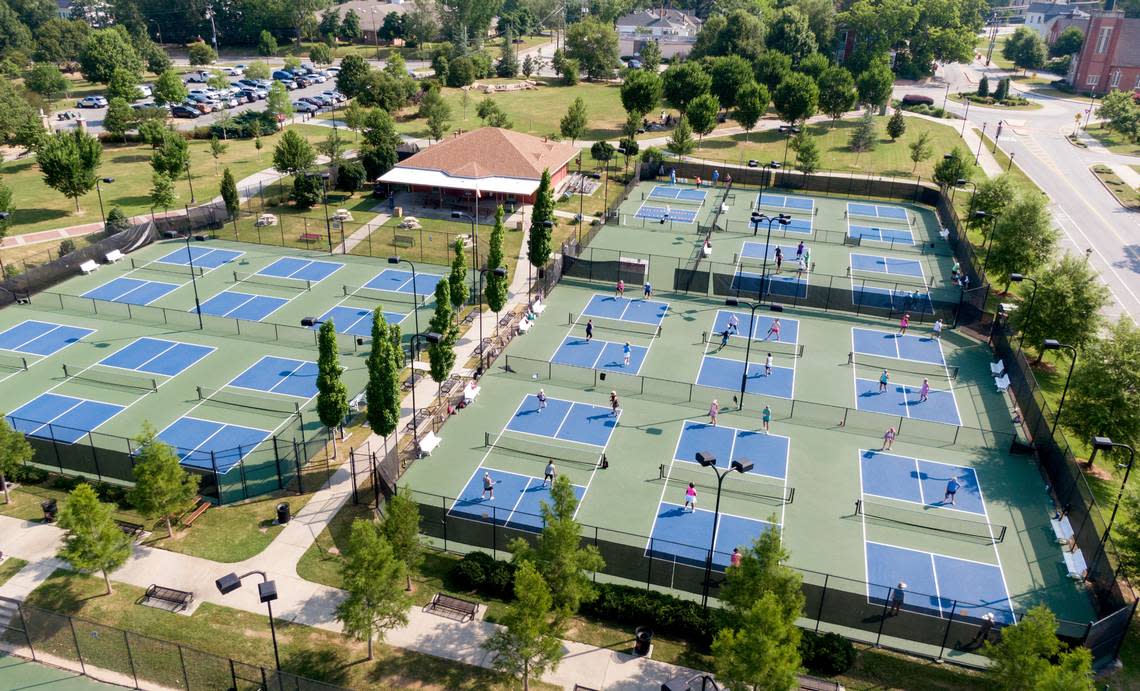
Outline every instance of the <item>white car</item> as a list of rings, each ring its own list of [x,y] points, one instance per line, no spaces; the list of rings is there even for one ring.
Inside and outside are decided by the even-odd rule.
[[[108,106],[108,102],[106,98],[102,96],[88,96],[78,100],[75,107],[82,108],[104,108]]]
[[[230,67],[226,67],[222,69],[223,74],[230,76],[235,76],[235,77],[244,75],[245,67],[244,65],[238,65]]]
[[[186,83],[207,83],[211,77],[210,73],[205,71],[199,70],[188,75],[186,79]]]
[[[315,113],[320,109],[314,104],[303,101],[294,101],[292,104],[294,111],[300,113]]]
[[[138,86],[137,87],[138,96],[137,96],[136,100],[140,100],[152,97],[153,95],[151,86],[143,84]]]

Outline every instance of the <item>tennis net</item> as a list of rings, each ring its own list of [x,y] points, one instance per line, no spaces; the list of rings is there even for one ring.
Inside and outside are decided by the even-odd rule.
[[[356,297],[386,303],[394,303],[421,306],[425,304],[428,296],[424,295],[415,296],[415,294],[371,288],[360,286],[342,285],[344,297]]]
[[[922,510],[909,509],[869,501],[865,499],[856,501],[856,514],[867,518],[903,524],[934,531],[954,534],[994,543],[1002,543],[1006,533],[1006,526],[987,522],[983,520],[975,520],[948,515],[946,511],[940,511],[926,507]]]
[[[140,270],[156,271],[166,273],[172,273],[186,276],[190,276],[192,273],[197,276],[203,276],[205,272],[205,268],[198,266],[194,266],[192,272],[189,264],[175,264],[157,261],[142,261],[134,258],[130,258],[130,262],[133,269]]]
[[[781,341],[766,340],[755,336],[750,350],[754,361],[762,361],[765,353],[769,352],[799,358],[803,357],[805,345]],[[748,347],[746,337],[740,334],[730,335],[725,347],[744,350]],[[719,349],[722,338],[722,333],[706,334],[706,339],[713,347],[706,352],[714,353]]]
[[[862,353],[849,353],[848,363],[871,368],[877,371],[885,369],[889,372],[900,372],[925,377],[945,377],[951,380],[957,380],[959,372],[959,367],[955,366],[901,359]]]
[[[25,357],[5,352],[0,352],[0,367],[12,370],[28,370],[28,364]]]
[[[904,209],[893,207],[881,207],[874,205],[849,205],[844,217],[875,221],[877,225],[888,227],[910,227],[910,214]]]
[[[485,447],[516,453],[533,458],[544,463],[548,460],[567,463],[591,470],[599,466],[606,455],[598,451],[566,447],[530,439],[524,439],[499,433],[485,432]]]
[[[722,493],[746,499],[773,502],[779,504],[790,504],[794,501],[795,488],[779,484],[741,477],[731,477],[724,483]],[[691,483],[698,488],[715,493],[718,489],[709,471],[684,468],[684,464],[673,463],[671,467],[665,464],[659,466],[659,480],[667,481],[667,485],[685,488]]]
[[[312,285],[312,281],[305,279],[295,279],[287,277],[272,276],[258,273],[245,273],[234,271],[233,274],[235,284],[242,282],[299,290],[311,291]]]
[[[918,288],[929,288],[925,276],[917,276],[899,273],[884,274],[880,272],[857,269],[849,269],[849,275],[852,276],[856,285],[863,285],[869,287],[883,287],[889,289],[895,288],[900,285],[911,286]]]
[[[69,365],[65,363],[63,369],[65,377],[94,384],[106,385],[118,388],[133,389],[143,391],[158,391],[158,384],[156,379],[142,374],[127,370],[110,370]]]
[[[582,314],[575,317],[574,313],[570,313],[568,322],[570,326],[578,325],[584,327],[587,320],[592,320],[595,330],[620,331],[641,334],[650,338],[654,338],[660,335],[661,325],[642,322],[621,320]]]
[[[264,396],[239,392],[223,388],[215,389],[198,386],[197,391],[199,400],[213,403],[283,414],[296,414],[300,412],[301,404],[297,401],[278,397]]]
[[[708,192],[704,190],[699,191],[684,189],[676,190],[673,188],[663,188],[667,191],[661,191],[660,188],[656,188],[645,195],[643,195],[643,199],[672,204],[679,204],[695,206],[702,206],[709,196]]]

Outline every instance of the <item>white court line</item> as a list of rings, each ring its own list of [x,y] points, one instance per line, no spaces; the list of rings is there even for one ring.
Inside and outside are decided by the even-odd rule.
[[[940,617],[944,614],[941,601],[942,599],[938,582],[938,573],[934,558],[934,554],[930,552],[930,559],[932,571],[934,578],[935,595]]]
[[[526,492],[530,487],[533,482],[535,482],[536,478],[532,476],[526,475],[524,476],[527,480],[523,487],[523,488],[511,509],[503,525],[505,526],[510,523],[510,519],[518,509],[525,496]],[[494,522],[492,519],[492,525]]]
[[[993,546],[998,568],[1009,609],[1015,624],[1016,622],[1016,615],[1005,576],[996,540],[994,538],[992,526],[983,493],[980,477],[976,469],[970,468],[973,470],[983,510],[983,515],[987,525]]]
[[[45,422],[38,420],[30,420],[27,418],[22,418],[15,414],[19,409],[8,415],[7,417],[17,420],[28,420],[34,423],[39,422],[40,426],[35,428],[32,432],[26,433],[27,436],[33,436],[41,430],[52,425],[54,421],[69,413],[84,403],[91,400],[73,396],[66,397],[76,401],[71,407],[59,413],[49,421]],[[20,409],[37,400],[45,394],[41,394],[24,404]],[[54,442],[54,435],[49,435]],[[67,429],[73,429],[68,426]]]

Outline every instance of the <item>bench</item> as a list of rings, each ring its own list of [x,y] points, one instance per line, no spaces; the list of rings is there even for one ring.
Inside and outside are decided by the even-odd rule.
[[[460,617],[459,621],[474,620],[479,608],[479,604],[471,601],[441,593],[437,593],[425,609],[430,612],[442,611]]]
[[[99,266],[94,260],[87,260],[79,265],[79,269],[84,275],[90,274],[98,270]]]
[[[209,509],[211,505],[210,502],[203,501],[189,514],[181,519],[182,526],[191,527],[196,520]]]
[[[393,247],[409,248],[414,246],[414,239],[412,236],[400,235],[394,235],[392,243]]]
[[[360,412],[364,410],[367,404],[367,392],[365,391],[357,395],[349,401],[349,408],[353,411]]]
[[[304,242],[311,243],[321,240],[323,236],[318,233],[303,233],[299,236],[299,240]]]
[[[108,252],[105,256],[105,260],[107,264],[112,264],[116,263],[125,259],[125,258],[121,251],[117,249]]]
[[[801,691],[841,691],[844,687],[836,681],[829,680],[803,675],[797,677],[798,689]]]
[[[115,523],[123,533],[135,540],[139,539],[146,531],[143,525],[121,520],[116,520]]]
[[[999,377],[1005,373],[1005,369],[1004,362],[999,360],[990,364],[991,373],[995,377]]]
[[[422,436],[419,440],[417,453],[420,458],[431,455],[432,451],[440,445],[442,441],[433,431],[429,431],[426,435]]]
[[[996,388],[999,393],[1005,393],[1010,385],[1010,380],[1008,374],[1003,374],[999,377],[996,377],[994,381]]]
[[[535,300],[531,307],[531,311],[537,316],[541,315],[546,309],[546,305],[541,302],[541,300]]]
[[[1067,550],[1063,550],[1063,558],[1067,571],[1067,575],[1074,580],[1083,580],[1088,568],[1080,548],[1075,548],[1071,551]]]
[[[1050,518],[1050,524],[1058,544],[1068,544],[1075,534],[1068,516],[1063,516],[1059,519],[1055,518]]]
[[[277,226],[277,217],[273,214],[262,214],[255,220],[255,227]]]
[[[151,600],[164,603],[170,606],[172,611],[179,611],[184,610],[192,603],[194,598],[193,593],[151,584],[144,593],[144,603]]]
[[[518,323],[518,331],[520,334],[524,334],[531,328],[532,324],[531,320],[524,318]]]

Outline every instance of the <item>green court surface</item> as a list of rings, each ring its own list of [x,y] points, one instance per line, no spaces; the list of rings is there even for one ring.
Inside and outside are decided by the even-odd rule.
[[[76,673],[45,666],[0,652],[0,687],[7,689],[41,689],[47,691],[93,691],[99,689],[114,689],[119,687],[98,682]]]
[[[337,256],[222,241],[192,242],[160,242],[131,254],[129,258],[32,296],[30,304],[13,306],[0,313],[0,385],[10,422],[34,440],[40,464],[113,480],[129,480],[131,443],[147,420],[178,453],[185,465],[203,473],[203,494],[227,502],[276,490],[291,483],[312,453],[323,445],[326,433],[316,415],[316,329],[300,325],[304,318],[335,321],[349,396],[362,392],[366,378],[364,360],[371,313],[377,306],[407,331],[413,329],[411,276],[404,268],[367,258]],[[431,291],[437,277],[421,270],[416,282],[419,294]],[[194,305],[201,304],[201,326]]]
[[[1088,596],[1068,576],[1048,521],[1053,507],[1032,457],[1010,455],[1013,432],[1009,402],[993,388],[989,347],[949,328],[937,341],[926,322],[900,336],[897,321],[843,312],[786,307],[782,312],[757,309],[755,327],[748,305],[726,306],[724,299],[673,292],[671,277],[655,278],[653,258],[646,270],[656,290],[650,302],[643,301],[641,281],[631,281],[619,299],[611,282],[565,279],[552,291],[534,328],[514,340],[484,379],[478,399],[446,424],[439,449],[411,467],[400,484],[414,488],[419,501],[447,515],[447,540],[502,550],[509,536],[540,531],[546,459],[570,479],[582,501],[577,515],[590,537],[628,550],[602,549],[612,562],[605,573],[697,593],[712,534],[717,477],[694,462],[697,451],[711,453],[722,470],[733,460],[751,461],[752,471],[726,477],[712,565],[723,570],[733,547],[742,547],[772,524],[780,526],[794,565],[809,585],[828,588],[819,620],[839,624],[847,632],[879,628],[878,612],[900,580],[907,583],[903,609],[914,617],[891,620],[881,633],[910,641],[911,650],[938,649],[946,620],[976,623],[988,612],[1003,624],[1043,601],[1063,620],[1086,622],[1096,617]],[[680,233],[607,225],[590,246],[685,259],[701,245],[694,225]],[[875,248],[881,257],[919,259],[925,276],[946,281],[952,261],[947,255]],[[841,262],[838,253],[869,249],[822,243],[805,237],[822,262]],[[696,482],[697,511],[684,510],[687,482]],[[724,231],[714,236],[715,252],[741,238]],[[841,213],[846,200],[815,199],[816,206]],[[954,506],[943,500],[951,477],[959,483]],[[898,432],[892,450],[881,452],[888,427]],[[709,426],[712,400],[721,406],[717,428]],[[736,328],[720,346],[732,312],[738,314]],[[496,495],[483,496],[484,472],[490,476]],[[620,414],[610,412],[610,391],[619,396]],[[763,408],[770,409],[770,434],[762,431]],[[748,372],[742,409],[738,402],[744,373]],[[774,319],[780,319],[780,340],[771,333]],[[541,388],[548,402],[542,411],[536,397]],[[927,222],[928,210],[906,208]],[[593,320],[592,340],[586,341],[586,321]],[[884,369],[889,383],[879,391]]]

